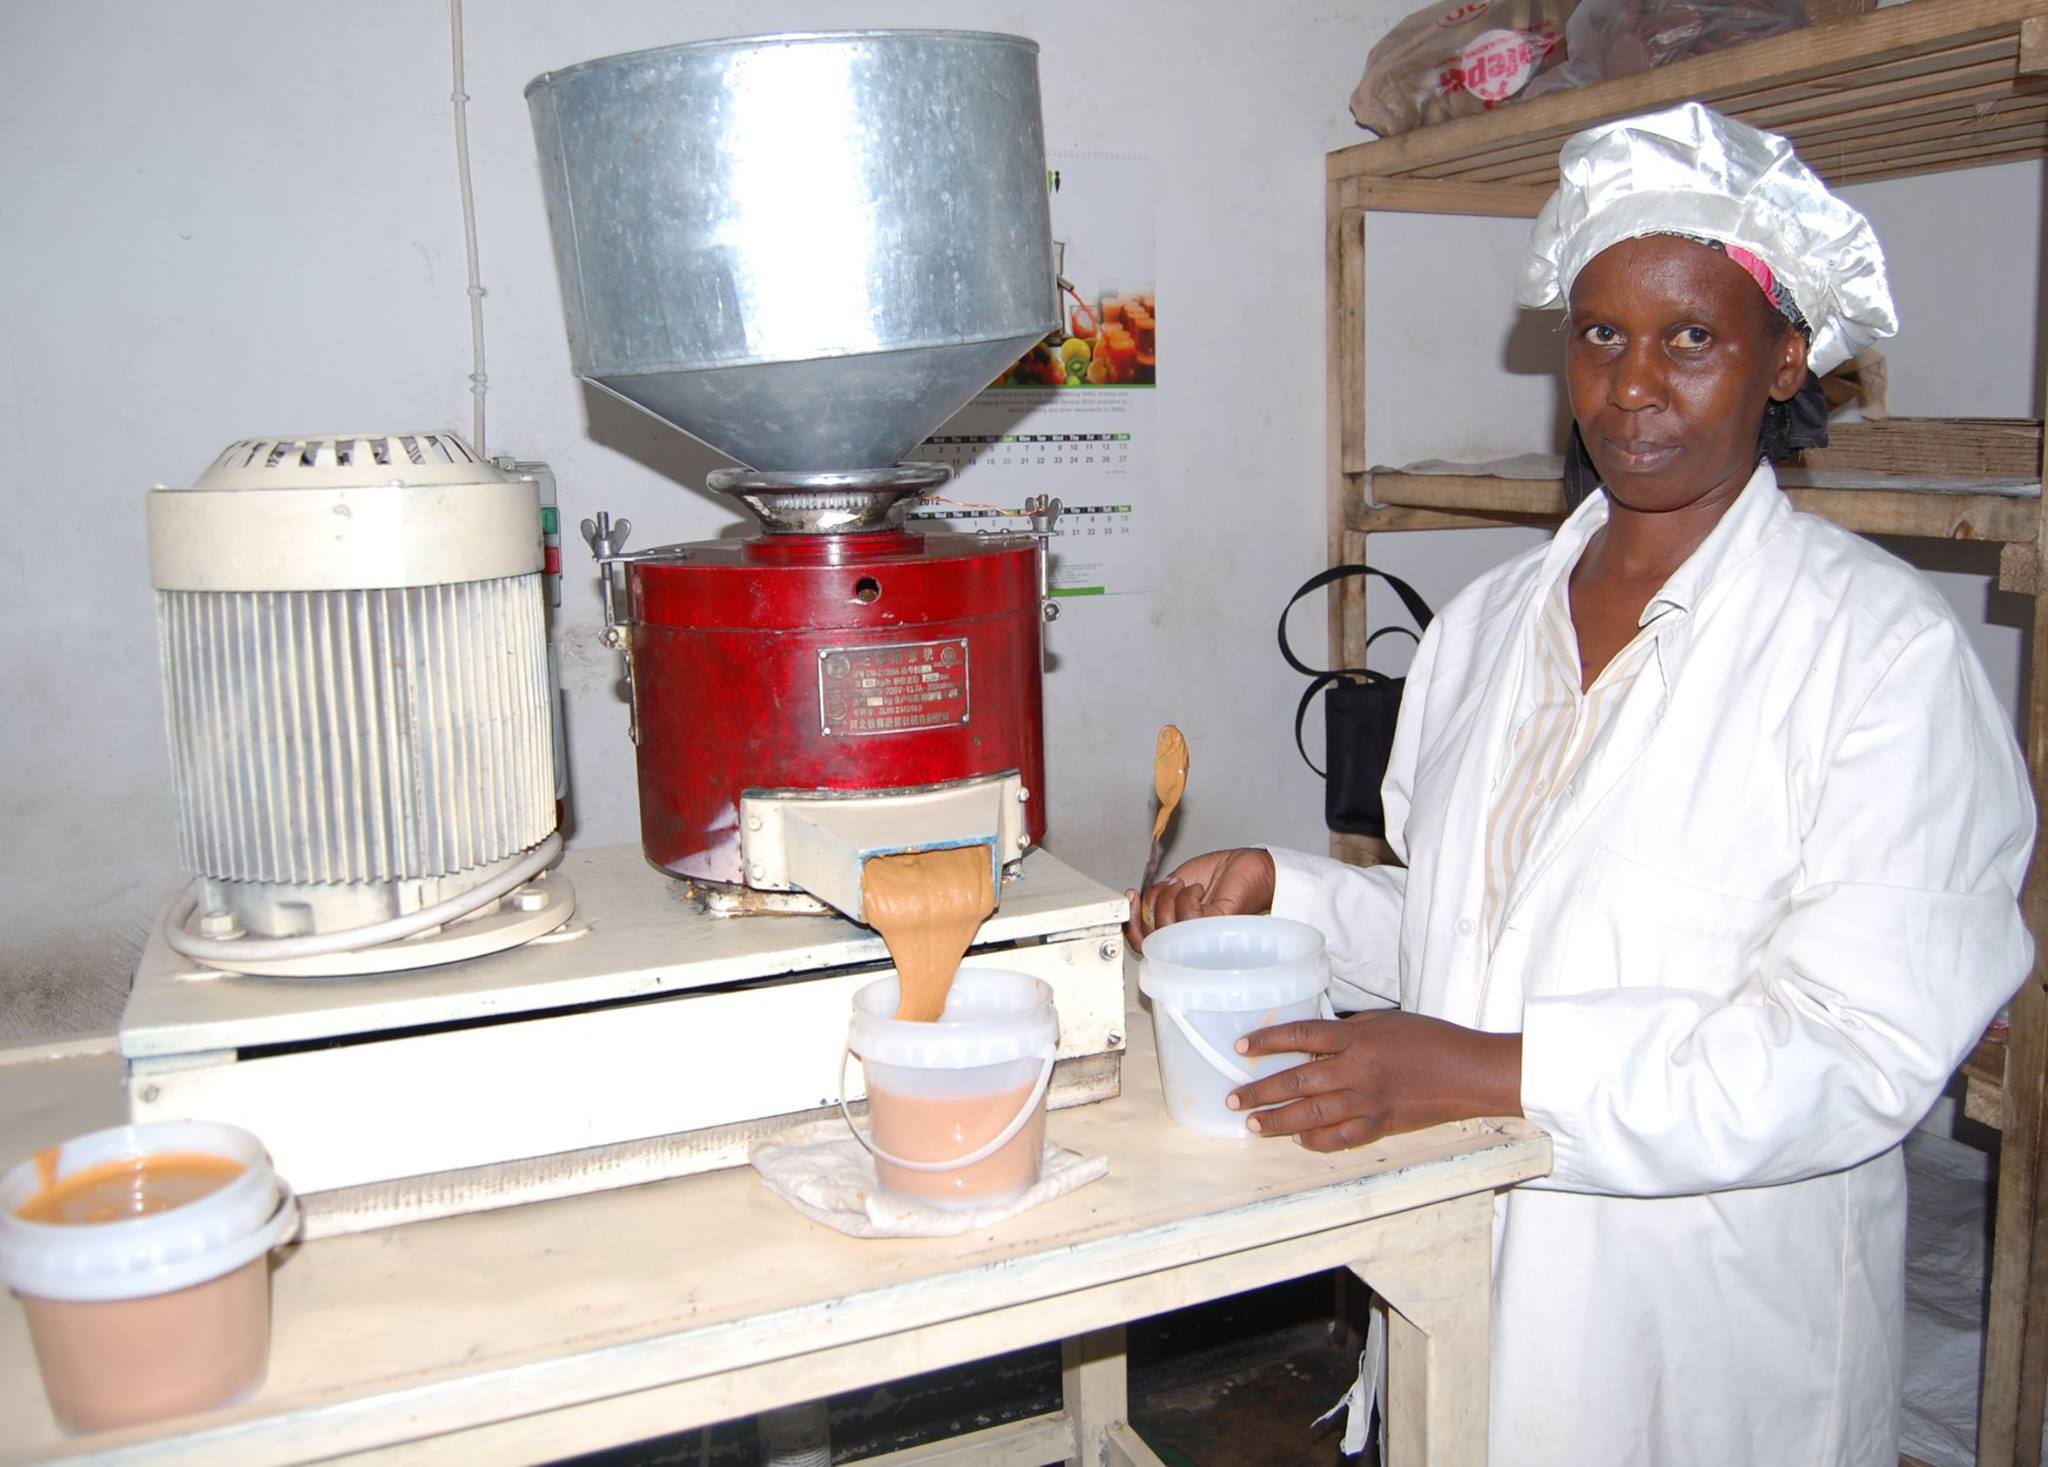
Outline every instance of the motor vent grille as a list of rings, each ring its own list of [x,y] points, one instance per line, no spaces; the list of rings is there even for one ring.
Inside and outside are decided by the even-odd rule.
[[[531,847],[555,827],[552,736],[540,576],[535,574],[439,585],[339,591],[158,592],[158,614],[174,791],[186,868],[217,879],[277,883],[389,881],[462,872]],[[263,461],[270,455],[250,450],[242,469]]]
[[[479,482],[499,480],[503,477],[495,467],[483,462],[460,436],[450,431],[401,432],[253,438],[230,444],[193,486],[198,488],[323,487],[351,484]]]

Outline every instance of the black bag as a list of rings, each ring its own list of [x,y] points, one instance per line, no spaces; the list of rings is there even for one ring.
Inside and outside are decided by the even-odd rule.
[[[1404,681],[1366,668],[1325,670],[1308,666],[1293,654],[1287,638],[1287,615],[1303,597],[1349,576],[1378,576],[1394,590],[1415,622],[1416,628],[1383,627],[1367,639],[1367,650],[1384,635],[1401,634],[1417,641],[1432,619],[1432,609],[1410,585],[1391,574],[1360,564],[1340,564],[1315,575],[1299,588],[1283,611],[1278,628],[1279,647],[1289,666],[1312,679],[1297,705],[1294,730],[1298,750],[1309,767],[1325,778],[1325,822],[1332,831],[1384,839],[1386,832],[1381,790],[1390,755]],[[1327,772],[1314,765],[1305,748],[1303,725],[1314,696],[1324,691]]]

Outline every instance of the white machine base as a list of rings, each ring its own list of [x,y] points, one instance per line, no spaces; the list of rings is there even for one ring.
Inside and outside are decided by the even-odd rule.
[[[488,910],[407,938],[370,947],[316,956],[212,964],[235,973],[278,978],[360,977],[372,974],[402,973],[504,951],[549,935],[563,941],[582,935],[585,929],[571,920],[576,909],[573,885],[557,873],[545,872],[491,904]],[[185,932],[200,937],[200,913],[195,909],[186,919]]]
[[[718,918],[697,911],[677,884],[645,863],[636,846],[570,853],[561,869],[577,890],[577,936],[402,975],[308,981],[237,976],[193,968],[154,935],[141,960],[120,1034],[134,1119],[209,1118],[254,1130],[305,1204],[309,1237],[685,1175],[743,1163],[752,1141],[835,1105],[852,991],[891,969],[879,937],[839,917]],[[1122,898],[1039,850],[1026,858],[967,961],[1033,973],[1052,984],[1062,1030],[1051,1104],[1074,1105],[1118,1094],[1123,1039]]]

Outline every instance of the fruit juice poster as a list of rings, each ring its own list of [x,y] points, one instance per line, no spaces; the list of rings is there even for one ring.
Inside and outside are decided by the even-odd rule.
[[[1060,277],[1061,318],[1057,330],[1035,344],[914,452],[916,458],[948,464],[955,476],[916,511],[916,519],[969,533],[1007,533],[1030,528],[1025,501],[1044,495],[1060,500],[1064,510],[1053,531],[1052,593],[1072,597],[1150,591],[1159,584],[1159,513],[1153,433],[1159,377],[1152,168],[1144,156],[1056,149],[1048,154],[1048,187]]]

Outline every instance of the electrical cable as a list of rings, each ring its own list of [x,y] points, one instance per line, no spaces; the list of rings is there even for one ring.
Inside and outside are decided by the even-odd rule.
[[[479,457],[487,459],[485,398],[487,390],[483,303],[486,292],[481,281],[466,109],[465,64],[462,0],[449,0],[453,87],[451,96],[466,253],[473,363],[470,379],[473,402],[473,441]]]
[[[404,939],[464,917],[528,881],[545,869],[562,849],[562,836],[557,830],[512,865],[474,888],[416,911],[348,930],[274,938],[210,938],[186,932],[185,925],[199,902],[198,882],[194,881],[164,915],[163,934],[168,945],[179,954],[202,963],[270,962],[322,956],[377,946]]]

